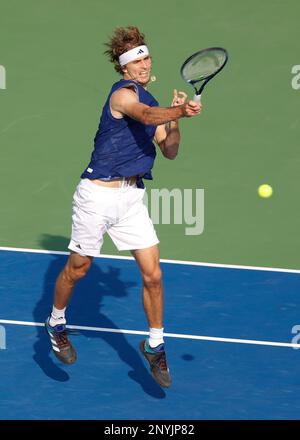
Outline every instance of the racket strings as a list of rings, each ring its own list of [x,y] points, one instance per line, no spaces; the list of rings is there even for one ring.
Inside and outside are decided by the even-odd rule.
[[[226,61],[226,56],[224,52],[220,50],[211,50],[206,52],[195,54],[191,59],[187,61],[182,70],[182,74],[186,81],[190,82],[195,81],[200,81],[209,77],[214,74],[223,66]]]

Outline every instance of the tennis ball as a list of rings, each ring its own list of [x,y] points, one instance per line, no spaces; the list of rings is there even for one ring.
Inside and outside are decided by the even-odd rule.
[[[268,198],[272,196],[273,192],[273,190],[271,186],[267,184],[263,184],[259,186],[258,191],[259,196],[263,198]]]

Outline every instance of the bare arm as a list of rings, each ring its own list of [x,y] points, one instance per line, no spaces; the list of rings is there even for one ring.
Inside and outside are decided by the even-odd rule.
[[[180,133],[178,123],[178,121],[173,121],[163,125],[158,126],[155,133],[155,141],[159,146],[164,156],[169,159],[175,159],[178,153],[179,146],[180,142]]]
[[[134,91],[127,88],[122,88],[113,93],[110,101],[111,109],[116,112],[119,112],[121,116],[126,115],[146,125],[156,125],[156,126],[185,117],[195,116],[199,114],[201,107],[200,105],[192,101],[173,107],[166,108],[158,107],[151,107],[139,102],[137,94]]]
[[[180,134],[178,120],[174,120],[164,125],[158,126],[155,133],[155,141],[159,146],[164,156],[169,159],[175,159],[178,153],[180,141]],[[181,105],[185,103],[187,96],[184,92],[177,93],[176,88],[173,93],[173,100],[171,105],[172,107]]]

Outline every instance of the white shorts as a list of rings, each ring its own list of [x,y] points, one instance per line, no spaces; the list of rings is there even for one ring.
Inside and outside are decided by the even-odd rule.
[[[82,179],[78,185],[73,197],[72,231],[71,240],[68,247],[71,250],[81,255],[88,256],[99,256],[103,242],[103,236],[107,232],[113,241],[119,251],[141,249],[147,248],[159,243],[153,224],[149,216],[147,208],[143,202],[144,189],[137,188],[135,184],[131,186],[128,182],[123,182],[123,186],[119,188],[100,186],[90,181],[90,179]]]

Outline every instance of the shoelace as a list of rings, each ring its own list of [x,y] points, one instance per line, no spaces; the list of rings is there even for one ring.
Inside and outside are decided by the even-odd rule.
[[[54,336],[57,341],[59,348],[65,347],[70,345],[70,343],[68,339],[68,335],[77,336],[81,335],[82,334],[78,331],[79,330],[66,328],[64,331],[60,332],[55,332]]]
[[[165,370],[167,370],[166,356],[165,353],[162,353],[160,357],[158,358],[157,363],[160,369]]]
[[[65,330],[61,332],[55,332],[55,334],[54,336],[57,342],[59,348],[62,348],[70,345],[67,334],[67,331]]]

